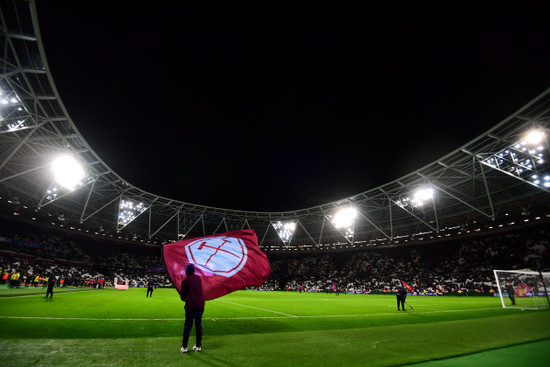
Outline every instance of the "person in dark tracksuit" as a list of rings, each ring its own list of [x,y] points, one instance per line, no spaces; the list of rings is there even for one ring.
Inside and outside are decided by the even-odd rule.
[[[196,352],[201,352],[202,334],[202,317],[204,312],[205,300],[202,287],[202,281],[200,277],[195,274],[195,269],[193,264],[188,264],[186,268],[186,278],[182,281],[180,294],[181,300],[185,302],[185,318],[181,353],[187,353],[187,348],[190,334],[193,323],[195,323],[196,339],[196,343],[192,350]]]
[[[152,296],[154,288],[154,283],[152,281],[148,281],[146,297]]]
[[[45,298],[48,298],[48,295],[50,295],[50,298],[53,298],[53,289],[55,285],[56,280],[54,276],[51,274],[50,273],[47,283],[47,292]]]
[[[403,287],[399,287],[396,294],[397,302],[397,308],[399,312],[400,308],[400,306],[403,311],[406,311],[405,306],[405,302],[407,294],[407,292]]]
[[[514,290],[513,286],[509,283],[506,283],[506,284],[505,288],[511,301],[511,304],[514,305],[515,305],[515,297]]]

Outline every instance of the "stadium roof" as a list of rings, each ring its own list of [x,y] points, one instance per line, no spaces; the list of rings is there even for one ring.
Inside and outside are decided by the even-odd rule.
[[[401,243],[419,236],[440,236],[452,231],[466,230],[472,225],[491,223],[510,214],[516,215],[524,211],[547,207],[550,202],[550,152],[548,148],[548,138],[550,119],[550,88],[537,96],[529,103],[483,134],[437,160],[396,180],[333,202],[292,211],[265,212],[220,208],[163,197],[136,187],[112,170],[83,138],[64,106],[49,70],[39,30],[34,1],[15,1],[2,1],[0,32],[2,49],[0,82],[0,195],[5,208],[18,215],[60,226],[113,235],[136,240],[157,239],[162,242],[247,228],[255,228],[263,249],[292,248],[320,248],[338,243],[345,246],[364,246],[382,243]],[[70,157],[83,168],[80,176],[70,185],[64,184],[51,167],[59,156]],[[66,169],[71,163],[64,162],[60,165]]]

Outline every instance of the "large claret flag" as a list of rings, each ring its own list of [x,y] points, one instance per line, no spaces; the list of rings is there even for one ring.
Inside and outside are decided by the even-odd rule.
[[[182,281],[185,277],[186,266],[191,263],[195,265],[195,274],[202,277],[203,292],[206,300],[211,300],[222,296],[228,293],[250,286],[261,286],[269,276],[271,270],[266,255],[259,249],[257,236],[253,229],[223,233],[199,238],[182,240],[164,246],[164,259],[167,270],[176,289],[180,294]]]

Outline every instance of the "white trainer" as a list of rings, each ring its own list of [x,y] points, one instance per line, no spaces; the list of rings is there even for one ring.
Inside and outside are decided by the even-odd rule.
[[[183,347],[180,349],[180,351],[181,353],[186,354],[188,351],[188,349]]]
[[[196,352],[201,352],[201,346],[198,346],[197,348],[196,344],[194,347],[193,345],[193,351]]]

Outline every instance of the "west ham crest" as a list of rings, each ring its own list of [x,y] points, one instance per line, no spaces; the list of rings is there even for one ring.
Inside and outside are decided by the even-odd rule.
[[[247,248],[241,238],[221,236],[219,237],[210,237],[196,240],[188,244],[185,249],[188,259],[201,269],[214,274],[226,277],[230,277],[239,272],[247,262]]]

